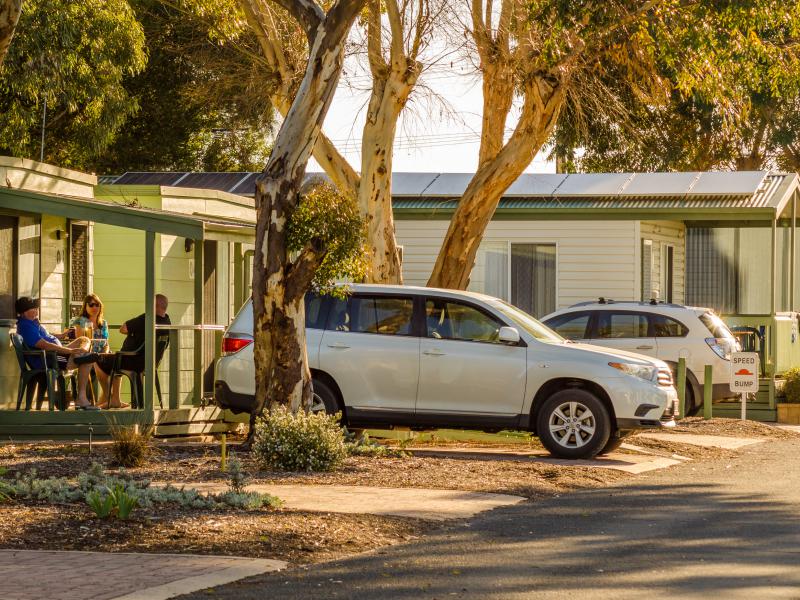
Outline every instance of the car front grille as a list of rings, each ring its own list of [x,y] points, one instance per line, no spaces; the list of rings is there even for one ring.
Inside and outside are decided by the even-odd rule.
[[[665,387],[669,387],[673,385],[672,373],[669,368],[659,368],[657,376],[657,382],[659,386]]]

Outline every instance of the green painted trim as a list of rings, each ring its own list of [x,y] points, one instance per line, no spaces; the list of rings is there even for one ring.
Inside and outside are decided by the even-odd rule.
[[[195,239],[203,239],[204,228],[202,220],[162,213],[157,211],[132,208],[108,203],[6,188],[0,188],[0,209],[8,209],[27,213],[51,215],[76,220],[81,220],[147,231],[151,231]]]
[[[242,243],[233,243],[233,265],[234,273],[233,282],[234,308],[234,313],[238,311],[244,303],[244,259]]]
[[[146,412],[152,412],[155,389],[155,297],[156,244],[155,233],[147,230],[145,238],[145,300],[145,335],[144,408]]]
[[[105,184],[99,184],[94,187],[96,197],[117,197],[128,198],[133,195],[137,196],[162,197],[161,186],[155,185],[127,185]]]
[[[747,220],[754,221],[771,221],[775,219],[776,214],[773,208],[745,209],[718,209],[703,211],[681,208],[654,211],[619,209],[562,209],[499,209],[493,216],[492,221],[557,220],[573,221],[588,220],[669,220],[692,221],[737,221]],[[450,220],[455,209],[411,209],[395,208],[393,212],[395,220]]]
[[[204,270],[203,266],[204,258],[204,247],[203,243],[196,243],[194,249],[195,260],[194,269],[194,325],[202,325],[203,321],[204,293]],[[193,381],[194,385],[193,402],[196,405],[201,405],[203,396],[203,375],[202,371],[203,361],[203,334],[202,330],[194,331],[194,366]]]

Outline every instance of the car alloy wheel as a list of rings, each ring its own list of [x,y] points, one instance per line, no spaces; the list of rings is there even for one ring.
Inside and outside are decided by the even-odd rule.
[[[570,449],[576,449],[581,448],[590,442],[595,434],[596,428],[596,422],[595,417],[589,407],[578,401],[563,402],[551,412],[548,422],[550,432],[553,438],[560,446]]]
[[[310,408],[308,412],[315,413],[324,413],[327,411],[326,406],[321,396],[316,393],[312,393],[312,399]]]

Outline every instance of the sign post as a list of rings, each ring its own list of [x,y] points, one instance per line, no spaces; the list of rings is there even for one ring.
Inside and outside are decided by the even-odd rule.
[[[737,393],[741,394],[741,419],[746,420],[746,397],[749,392],[757,392],[759,386],[758,377],[759,357],[758,353],[752,352],[734,352],[731,357],[730,368],[730,378],[729,383],[731,391]]]

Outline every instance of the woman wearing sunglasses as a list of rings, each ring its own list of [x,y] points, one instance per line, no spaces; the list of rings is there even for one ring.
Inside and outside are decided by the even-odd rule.
[[[84,299],[80,315],[73,320],[70,326],[75,328],[75,337],[85,336],[92,340],[92,352],[101,354],[109,351],[108,339],[109,335],[108,325],[104,317],[102,300],[95,294],[88,294]],[[95,366],[95,373],[102,389],[101,407],[123,408],[127,406],[123,404],[108,406],[108,377],[106,373]]]

